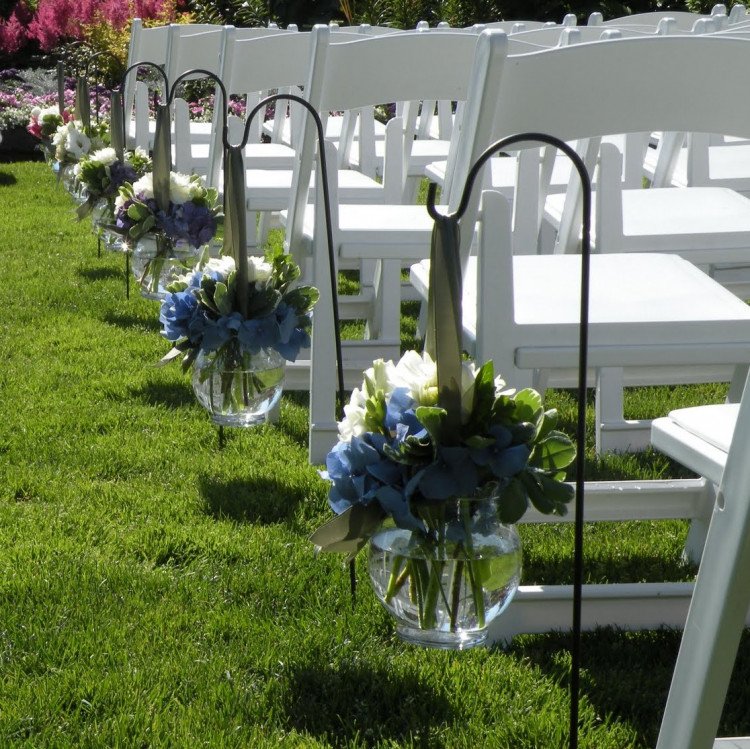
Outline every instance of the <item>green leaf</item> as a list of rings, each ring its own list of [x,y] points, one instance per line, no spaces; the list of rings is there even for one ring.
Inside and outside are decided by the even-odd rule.
[[[559,482],[540,472],[526,471],[519,476],[528,492],[529,498],[536,509],[543,514],[555,514],[563,516],[567,513],[567,505],[575,495],[575,490],[571,485]]]
[[[498,515],[501,521],[505,523],[515,523],[521,518],[528,508],[528,497],[527,490],[522,482],[514,478],[510,482],[501,492],[498,501]]]
[[[267,287],[252,294],[249,300],[248,307],[248,318],[263,317],[269,315],[275,310],[281,299],[281,295],[275,288]]]
[[[219,312],[223,315],[228,315],[232,312],[233,302],[230,296],[227,286],[221,282],[217,282],[214,293],[214,302]]]
[[[559,420],[557,409],[550,409],[545,411],[536,434],[536,440],[540,441],[547,437],[556,427]]]
[[[365,423],[369,431],[376,433],[383,433],[386,410],[385,397],[383,391],[378,391],[368,398],[365,404]]]
[[[141,221],[151,214],[147,206],[140,203],[132,203],[127,210],[127,214],[129,218],[135,221]]]
[[[527,388],[520,391],[512,398],[515,405],[515,420],[524,422],[537,423],[543,415],[543,402],[541,396],[535,389]]]
[[[415,412],[417,418],[430,435],[434,443],[439,445],[443,442],[441,438],[445,418],[447,414],[445,410],[436,406],[418,406]]]
[[[309,539],[321,552],[332,553],[345,553],[349,558],[353,558],[379,526],[384,516],[382,510],[377,502],[373,502],[367,505],[355,504],[313,532]]]
[[[576,447],[567,435],[557,431],[552,431],[544,440],[536,444],[529,460],[529,464],[546,471],[558,471],[570,465],[576,457]]]
[[[283,298],[286,304],[294,308],[300,315],[309,311],[317,302],[320,296],[319,292],[316,288],[309,286],[301,286],[285,294]]]

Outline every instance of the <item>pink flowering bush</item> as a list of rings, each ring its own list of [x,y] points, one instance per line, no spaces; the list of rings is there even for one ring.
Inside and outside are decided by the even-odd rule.
[[[171,22],[176,19],[179,0],[39,0],[33,14],[26,0],[19,0],[6,20],[0,19],[0,58],[7,58],[22,52],[29,44],[36,45],[44,52],[49,52],[66,41],[87,39],[91,29],[103,25],[112,31],[129,33],[129,23],[132,18],[139,17],[146,21]]]
[[[0,57],[13,55],[20,51],[27,44],[29,37],[27,27],[32,18],[32,14],[25,2],[22,0],[16,4],[7,21],[0,18]]]

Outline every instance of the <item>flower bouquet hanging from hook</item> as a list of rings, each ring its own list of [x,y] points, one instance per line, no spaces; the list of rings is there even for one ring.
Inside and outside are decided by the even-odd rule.
[[[183,370],[193,369],[193,388],[199,401],[217,425],[243,427],[265,422],[267,415],[279,400],[283,389],[286,361],[295,361],[301,349],[309,347],[312,309],[319,297],[317,288],[297,284],[301,271],[290,255],[274,252],[261,257],[248,256],[246,238],[245,166],[242,153],[247,141],[250,122],[248,118],[243,141],[237,145],[229,145],[226,121],[223,128],[224,150],[224,241],[221,257],[205,262],[193,272],[170,284],[161,308],[162,335],[175,344],[162,363],[183,355]]]
[[[378,361],[365,373],[361,388],[354,390],[339,426],[339,441],[328,454],[324,476],[330,483],[328,501],[336,516],[310,536],[319,551],[344,553],[351,559],[369,542],[369,577],[376,596],[395,620],[397,634],[406,641],[435,648],[464,649],[486,642],[489,623],[508,606],[520,582],[521,544],[514,525],[531,505],[543,513],[564,515],[575,491],[565,482],[566,470],[577,454],[571,440],[557,429],[558,413],[545,409],[541,395],[533,389],[511,390],[495,372],[492,361],[479,365],[462,357],[461,290],[458,220],[455,215],[441,216],[434,208],[434,189],[427,202],[435,222],[432,239],[427,338],[424,352],[407,351],[398,363]]]
[[[156,106],[156,126],[152,159],[152,171],[134,182],[122,184],[115,202],[115,225],[132,253],[132,270],[141,287],[141,293],[146,299],[163,300],[170,284],[209,257],[209,244],[215,236],[222,214],[217,189],[206,186],[201,176],[184,174],[172,171],[171,164],[170,107],[167,103]],[[121,149],[125,139],[122,91],[112,94],[112,118],[117,148]],[[137,68],[137,64],[127,71],[125,75]]]

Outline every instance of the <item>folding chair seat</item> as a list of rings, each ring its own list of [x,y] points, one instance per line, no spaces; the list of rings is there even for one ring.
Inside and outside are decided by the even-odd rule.
[[[661,37],[588,43],[510,58],[504,71],[494,132],[496,136],[528,131],[548,132],[563,139],[596,138],[613,131],[647,132],[656,126],[687,120],[706,130],[725,130],[743,137],[750,123],[748,106],[728,89],[715,88],[709,101],[687,102],[695,80],[699,86],[703,76],[719,76],[718,60],[735,67],[745,55],[743,43],[705,37]],[[746,306],[686,262],[668,265],[642,274],[652,285],[639,287],[628,269],[627,255],[619,253],[620,297],[632,294],[632,319],[625,318],[609,332],[609,348],[602,343],[601,358],[592,357],[592,368],[596,369],[598,447],[605,449],[615,442],[620,450],[644,444],[644,423],[626,421],[622,415],[622,386],[628,382],[649,383],[716,380],[717,365],[722,364],[722,378],[734,378],[736,396],[737,365],[746,365],[750,349],[738,339],[747,334]],[[543,387],[546,374],[555,382],[573,361],[562,344],[545,352],[515,350],[508,335],[502,337],[509,346],[498,360],[510,383],[533,381]],[[723,349],[707,358],[709,340],[697,345],[703,325],[714,326],[714,315],[734,314],[736,342],[723,341],[724,329],[718,324],[712,341]],[[620,183],[623,171],[613,144],[603,144],[599,180]],[[693,257],[699,260],[714,256],[709,229],[692,241]],[[547,301],[537,300],[539,305],[556,313],[563,303],[552,284],[543,287]],[[673,326],[686,340],[656,349],[650,344]],[[484,316],[491,326],[489,334],[497,334],[497,320],[514,319],[510,308]],[[629,323],[643,323],[644,347],[627,333]],[[686,291],[695,283],[694,293],[716,302],[716,311],[692,302],[697,297]],[[650,264],[640,247],[632,253],[632,269]],[[499,267],[485,274],[488,279],[501,278],[509,269]],[[658,311],[653,329],[646,325],[649,313]],[[596,82],[581,79],[590,70],[597,70]],[[462,245],[468,263],[471,234]],[[721,256],[740,254],[739,245]],[[654,215],[650,220],[657,226],[664,216]],[[448,206],[457,197],[452,185]],[[560,336],[564,328],[562,316],[557,322]],[[690,339],[690,324],[694,325],[695,341]],[[640,196],[648,191],[623,191]],[[703,206],[696,205],[693,210],[699,216]],[[531,316],[528,331],[536,331]],[[523,252],[534,253],[537,248],[529,246]],[[559,283],[564,286],[566,277],[559,274]],[[644,298],[634,295],[642,287]],[[504,108],[503,101],[518,103]],[[611,262],[597,257],[596,264]],[[580,85],[569,85],[580,78]]]

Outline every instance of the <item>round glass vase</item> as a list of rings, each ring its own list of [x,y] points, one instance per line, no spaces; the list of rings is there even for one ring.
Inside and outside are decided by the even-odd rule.
[[[60,167],[60,180],[64,188],[71,196],[76,205],[82,205],[88,198],[88,192],[85,187],[78,178],[75,170],[76,164],[68,164]]]
[[[403,641],[427,647],[456,650],[463,650],[486,643],[489,624],[506,609],[518,588],[521,574],[521,542],[514,526],[501,523],[498,518],[496,500],[492,498],[478,499],[461,498],[423,506],[428,512],[419,514],[428,526],[428,533],[403,529],[386,523],[370,540],[368,565],[371,584],[378,599],[395,620],[397,634]]]
[[[196,248],[184,240],[174,240],[162,234],[154,234],[141,237],[134,245],[131,263],[132,271],[140,286],[142,297],[154,300],[162,300],[167,292],[166,287],[180,276],[188,272],[197,264],[206,247]]]
[[[107,199],[103,198],[94,204],[91,215],[92,225],[92,233],[101,239],[103,247],[108,251],[115,252],[121,252],[125,250],[121,235],[116,232],[114,210],[114,206]]]
[[[265,422],[266,416],[278,402],[282,394],[285,374],[285,359],[273,348],[261,348],[258,353],[239,352],[236,345],[231,344],[212,352],[200,351],[193,365],[192,385],[198,401],[211,415],[212,421],[219,426],[236,427],[248,427]]]

